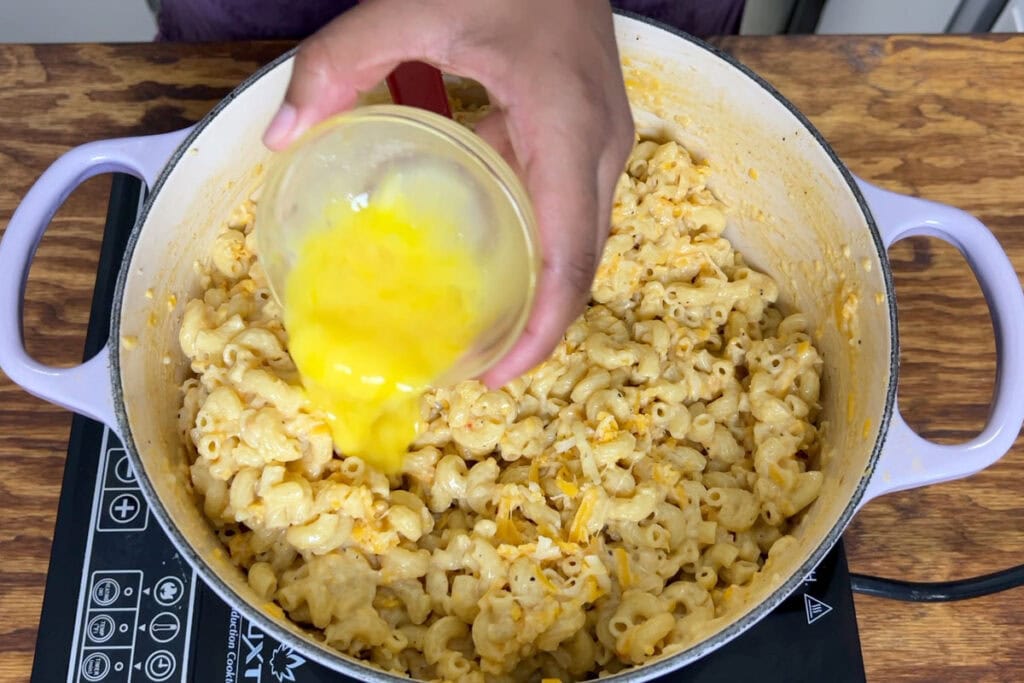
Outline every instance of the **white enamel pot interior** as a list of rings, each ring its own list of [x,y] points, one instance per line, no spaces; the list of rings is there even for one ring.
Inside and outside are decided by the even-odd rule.
[[[777,278],[784,308],[805,312],[825,361],[823,384],[825,482],[820,496],[793,531],[800,544],[759,586],[746,609],[683,653],[616,675],[614,679],[645,680],[677,669],[730,641],[771,611],[795,589],[835,543],[857,509],[874,495],[962,476],[987,466],[1009,449],[1024,417],[1009,393],[1024,375],[1024,354],[1011,340],[1024,338],[1024,296],[1008,259],[985,228],[958,210],[886,193],[854,180],[809,123],[764,82],[715,49],[637,18],[618,16],[615,24],[640,131],[678,140],[713,166],[712,188],[732,209],[727,235],[750,263]],[[201,292],[193,263],[206,257],[224,220],[258,186],[267,152],[259,140],[284,92],[293,65],[287,55],[250,78],[190,132],[91,144],[68,153],[44,174],[13,217],[0,248],[0,367],[30,392],[105,422],[122,437],[153,512],[185,559],[218,594],[264,630],[313,660],[364,680],[398,680],[329,649],[264,604],[229,559],[193,496],[176,418],[187,367],[177,342],[184,302]],[[893,287],[884,249],[896,239],[921,232],[949,239],[964,252],[979,278],[994,315],[1000,366],[992,420],[982,435],[962,447],[934,446],[911,432],[895,408],[898,358]],[[133,172],[146,180],[152,191],[131,237],[118,281],[108,348],[78,368],[58,370],[31,361],[20,342],[17,300],[38,238],[70,188],[87,176],[114,169]],[[865,196],[880,219],[877,228]],[[902,456],[914,449],[916,461]]]

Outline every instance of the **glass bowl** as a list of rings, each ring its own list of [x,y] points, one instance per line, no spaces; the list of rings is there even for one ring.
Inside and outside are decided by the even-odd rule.
[[[334,202],[346,202],[354,206],[371,200],[380,179],[398,174],[411,178],[424,173],[458,178],[459,200],[470,209],[462,221],[464,236],[485,273],[482,310],[474,328],[482,330],[453,367],[435,382],[440,386],[479,376],[502,357],[521,334],[532,307],[540,263],[536,225],[528,195],[513,170],[495,150],[472,131],[447,118],[419,109],[395,105],[372,105],[336,116],[312,128],[287,150],[272,157],[256,209],[255,240],[274,297],[287,309],[285,282],[305,239],[313,232],[330,228],[326,210]]]

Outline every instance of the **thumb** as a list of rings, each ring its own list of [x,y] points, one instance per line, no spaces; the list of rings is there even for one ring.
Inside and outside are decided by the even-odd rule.
[[[341,15],[301,44],[294,59],[293,70],[284,101],[264,133],[263,142],[273,150],[283,149],[310,127],[334,114],[353,108],[360,93],[372,89],[403,61],[425,60],[443,68],[440,58],[447,50],[451,35],[438,13],[424,6],[432,4],[408,0],[368,0]]]

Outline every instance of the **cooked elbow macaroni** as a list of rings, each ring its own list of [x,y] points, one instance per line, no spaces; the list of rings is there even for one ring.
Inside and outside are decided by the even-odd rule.
[[[472,381],[430,392],[422,401],[423,430],[400,475],[388,478],[355,458],[334,453],[326,420],[309,405],[287,350],[287,335],[253,247],[251,201],[234,214],[200,270],[204,294],[187,304],[179,339],[195,376],[185,382],[179,426],[192,454],[191,478],[208,515],[257,594],[277,602],[294,621],[308,625],[329,645],[387,670],[426,679],[480,681],[557,679],[566,681],[615,672],[688,647],[733,614],[774,553],[793,545],[792,520],[817,497],[821,484],[817,431],[821,361],[800,314],[784,316],[775,305],[778,289],[772,279],[751,269],[723,236],[724,209],[704,184],[709,170],[676,144],[638,143],[618,186],[610,237],[594,283],[591,304],[546,362],[498,391]]]

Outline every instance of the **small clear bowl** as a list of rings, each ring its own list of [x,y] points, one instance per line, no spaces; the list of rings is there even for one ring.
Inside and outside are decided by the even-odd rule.
[[[463,179],[475,200],[473,213],[464,229],[485,274],[483,298],[487,303],[476,325],[481,332],[457,363],[435,383],[442,386],[481,375],[505,354],[523,331],[533,303],[540,258],[535,220],[528,196],[516,174],[496,151],[472,131],[447,118],[420,109],[396,105],[372,105],[336,116],[311,129],[283,153],[276,154],[269,164],[267,178],[256,208],[255,236],[258,252],[275,298],[286,308],[285,283],[303,242],[312,232],[330,227],[324,216],[328,204],[372,196],[376,185],[385,174],[405,166],[418,170],[439,164]]]

